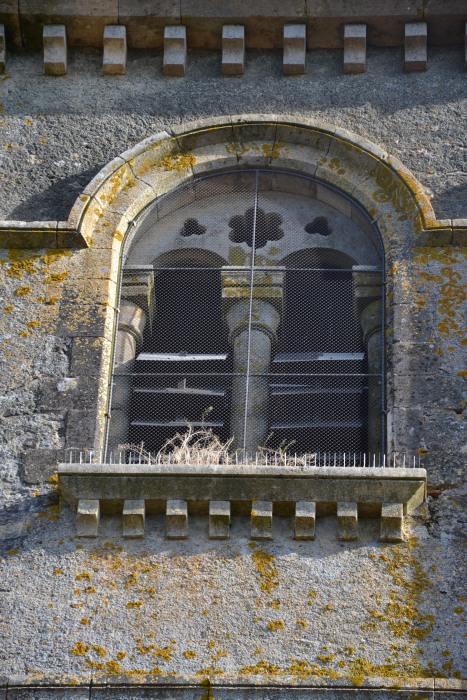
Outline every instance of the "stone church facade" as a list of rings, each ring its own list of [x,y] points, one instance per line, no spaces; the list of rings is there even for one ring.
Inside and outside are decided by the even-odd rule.
[[[79,3],[0,0],[1,252],[1,603],[0,698],[375,698],[465,698],[465,504],[467,340],[466,323],[467,240],[466,47],[467,7],[462,0],[382,3],[262,2],[257,7],[204,1]]]

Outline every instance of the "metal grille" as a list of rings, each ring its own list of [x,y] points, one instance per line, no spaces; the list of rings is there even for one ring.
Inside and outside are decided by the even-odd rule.
[[[159,200],[140,225],[133,243],[156,238],[164,220],[173,221],[172,248],[156,247],[150,266],[155,276],[149,307],[154,309],[127,380],[131,382],[128,445],[143,445],[146,451],[156,453],[177,433],[208,431],[224,443],[231,439],[230,451],[245,455],[261,451],[267,454],[362,454],[368,450],[368,419],[369,391],[377,392],[379,411],[383,410],[382,346],[378,373],[371,373],[355,296],[355,268],[361,261],[327,244],[333,226],[321,215],[313,216],[313,180],[269,171],[238,171],[223,175],[201,179]],[[295,195],[305,196],[311,211],[308,223],[294,224],[284,211]],[[134,262],[123,274],[148,272],[148,260],[140,270]],[[379,246],[377,231],[368,246]]]

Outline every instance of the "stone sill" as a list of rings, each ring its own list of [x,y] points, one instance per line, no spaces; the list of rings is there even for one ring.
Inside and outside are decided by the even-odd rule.
[[[231,513],[251,515],[252,539],[272,539],[272,516],[295,517],[295,539],[315,539],[315,517],[337,512],[339,538],[343,540],[358,539],[358,516],[381,517],[381,540],[386,541],[402,541],[403,515],[411,513],[424,501],[426,494],[426,470],[421,468],[311,467],[233,466],[91,464],[60,464],[58,470],[60,489],[65,500],[77,509],[78,535],[97,537],[100,514],[117,514],[123,515],[123,534],[129,537],[143,537],[146,514],[165,513],[167,518],[167,535],[171,540],[188,538],[188,514],[209,514],[209,537],[216,539],[228,539]]]

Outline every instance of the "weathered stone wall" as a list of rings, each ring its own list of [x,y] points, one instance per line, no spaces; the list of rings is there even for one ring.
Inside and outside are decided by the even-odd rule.
[[[123,235],[116,225],[137,189],[141,197],[153,198],[155,178],[145,173],[119,181],[93,231],[87,230],[89,248],[64,247],[66,236],[55,236],[56,248],[45,250],[7,249],[1,253],[2,496],[2,674],[72,674],[71,683],[83,683],[88,698],[90,674],[127,673],[131,679],[184,680],[211,682],[369,686],[368,677],[382,677],[381,685],[407,683],[411,690],[399,692],[400,697],[435,697],[434,676],[460,677],[466,667],[463,645],[465,563],[460,546],[466,493],[462,483],[466,452],[466,350],[465,315],[466,251],[459,220],[455,238],[451,220],[465,218],[465,116],[467,92],[457,49],[431,55],[427,74],[404,76],[399,51],[374,50],[367,75],[341,76],[341,52],[310,53],[308,75],[282,78],[279,54],[251,54],[243,79],[220,77],[218,54],[191,55],[186,80],[162,79],[160,56],[131,55],[126,76],[101,77],[99,53],[72,53],[68,77],[45,78],[40,55],[9,55],[7,79],[1,81],[2,175],[1,213],[9,220],[64,220],[93,175],[113,157],[162,129],[183,131],[180,120],[252,111],[271,113],[294,111],[293,121],[322,120],[373,141],[404,163],[424,185],[439,219],[449,219],[430,237],[420,238],[413,219],[393,216],[389,185],[379,197],[382,235],[388,246],[387,342],[390,435],[398,448],[423,453],[431,487],[426,519],[409,523],[406,544],[381,546],[375,521],[365,521],[358,543],[337,543],[334,518],[319,519],[316,542],[294,543],[289,519],[277,519],[275,542],[259,547],[248,542],[246,521],[234,519],[231,542],[214,544],[206,539],[206,519],[194,517],[189,541],[167,545],[161,518],[148,519],[148,537],[143,543],[123,541],[115,521],[106,519],[98,543],[77,542],[70,508],[60,508],[48,482],[60,448],[90,446],[98,442],[104,425],[118,281],[118,251]],[[298,157],[292,148],[278,148],[271,125],[250,131],[265,166]],[[218,155],[207,145],[200,160],[174,158],[159,168],[176,183]],[[364,192],[366,161],[358,150],[349,146],[349,171],[355,170],[355,187]],[[460,686],[439,685],[436,692],[461,698]],[[222,695],[208,689],[185,691],[188,697]],[[196,138],[186,142],[184,154],[194,154]],[[321,167],[339,182],[330,160]],[[97,205],[96,190],[81,203]],[[332,147],[344,148],[344,135],[339,134]],[[406,678],[426,677],[419,688]]]

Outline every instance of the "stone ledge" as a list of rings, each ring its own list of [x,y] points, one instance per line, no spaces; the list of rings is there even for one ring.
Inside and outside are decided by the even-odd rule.
[[[188,536],[188,513],[208,513],[211,501],[230,502],[233,513],[252,513],[252,539],[258,536],[259,529],[267,527],[269,539],[274,514],[297,518],[296,505],[303,500],[316,505],[318,515],[336,512],[339,520],[342,505],[351,501],[354,509],[353,539],[357,538],[357,515],[381,516],[383,505],[396,504],[401,515],[412,512],[424,501],[426,493],[426,470],[421,468],[317,467],[303,467],[289,468],[258,466],[222,466],[97,464],[61,464],[58,469],[60,489],[65,500],[78,510],[78,521],[91,500],[95,505],[95,533],[99,523],[98,504],[103,513],[121,513],[126,500],[139,500],[144,503],[146,514],[166,513],[170,537],[173,519],[183,511],[183,537]],[[386,532],[382,526],[382,537]]]
[[[43,221],[29,222],[0,220],[0,248],[27,249],[36,249],[40,248],[55,249],[60,247],[77,248],[83,248],[87,247],[86,242],[76,229],[66,226],[62,226],[64,222],[52,221]]]
[[[136,700],[156,697],[160,700],[200,700],[207,695],[224,700],[252,697],[256,700],[283,700],[285,694],[298,700],[390,700],[394,698],[434,700],[463,700],[466,696],[467,681],[452,679],[412,678],[389,678],[367,677],[357,687],[346,677],[334,680],[311,679],[303,680],[287,677],[271,679],[263,676],[256,677],[253,681],[246,676],[230,676],[219,678],[202,678],[194,676],[161,676],[138,674],[138,676],[95,674],[91,678],[75,676],[43,676],[36,674],[29,676],[13,676],[9,678],[0,678],[0,697],[7,697],[16,700],[30,698],[37,700],[96,698],[111,698],[127,700]]]

